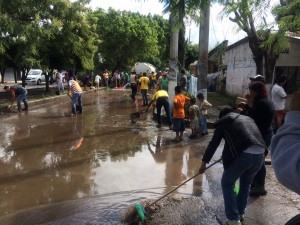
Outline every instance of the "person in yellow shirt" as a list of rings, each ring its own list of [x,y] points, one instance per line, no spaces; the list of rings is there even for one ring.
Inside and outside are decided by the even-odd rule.
[[[182,140],[183,140],[183,133],[185,130],[185,121],[184,123],[185,115],[185,110],[184,112],[185,103],[190,101],[190,98],[182,94],[181,93],[181,86],[176,86],[175,89],[174,103],[173,116],[173,131],[176,132],[176,137],[175,141],[178,142]]]
[[[144,72],[142,77],[139,80],[141,92],[143,102],[143,106],[147,106],[148,104],[148,99],[147,94],[149,87],[150,80],[149,79],[146,72]]]
[[[157,76],[155,72],[153,70],[151,73],[151,81],[150,86],[151,90],[155,90],[156,89],[157,81],[156,76]]]
[[[172,124],[170,112],[170,108],[169,101],[168,102],[169,97],[168,93],[164,90],[160,90],[156,91],[151,100],[146,110],[147,112],[148,110],[154,102],[156,102],[157,116],[157,120],[158,124],[157,127],[160,128],[161,128],[162,124],[161,112],[161,108],[164,107],[166,113],[168,125],[169,125],[170,129],[172,129]]]

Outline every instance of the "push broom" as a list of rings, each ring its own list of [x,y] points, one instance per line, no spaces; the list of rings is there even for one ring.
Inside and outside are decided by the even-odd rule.
[[[146,215],[146,209],[155,204],[159,201],[173,192],[188,182],[193,179],[200,174],[199,171],[198,173],[188,179],[179,185],[172,189],[168,192],[156,200],[145,207],[140,203],[137,203],[132,206],[128,208],[126,214],[124,215],[123,222],[130,222],[131,220],[131,218],[135,218],[138,216],[139,219],[143,222],[144,222],[146,218],[145,213]],[[219,159],[207,167],[206,170],[208,169],[222,160],[222,158]]]

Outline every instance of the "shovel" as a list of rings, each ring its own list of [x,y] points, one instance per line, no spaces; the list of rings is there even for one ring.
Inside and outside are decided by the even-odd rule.
[[[140,115],[146,111],[143,111],[145,110],[133,113],[130,114],[130,118],[132,123],[134,123],[136,119],[140,118]]]

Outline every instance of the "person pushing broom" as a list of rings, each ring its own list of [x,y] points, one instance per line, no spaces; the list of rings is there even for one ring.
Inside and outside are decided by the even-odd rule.
[[[217,149],[222,139],[224,139],[225,143],[222,155],[224,170],[221,180],[221,185],[223,194],[225,209],[225,213],[228,220],[221,224],[226,225],[240,225],[244,218],[245,211],[252,181],[257,172],[260,168],[264,159],[265,143],[258,128],[253,119],[247,116],[236,113],[230,108],[225,108],[220,111],[219,118],[215,125],[216,128],[212,138],[203,156],[201,165],[198,172],[202,174],[204,173],[209,162]],[[233,187],[239,178],[239,191],[236,197]]]

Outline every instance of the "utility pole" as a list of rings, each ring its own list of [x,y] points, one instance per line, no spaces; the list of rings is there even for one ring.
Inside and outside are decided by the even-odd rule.
[[[202,92],[206,100],[207,98],[207,84],[208,64],[208,54],[209,34],[210,10],[210,6],[207,6],[207,8],[203,10],[201,10],[201,18],[199,32],[199,54],[197,68],[197,79],[198,77],[197,84],[197,93],[198,93]]]

